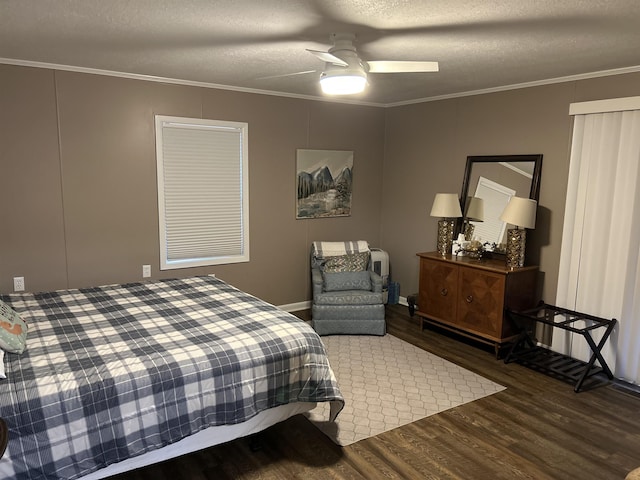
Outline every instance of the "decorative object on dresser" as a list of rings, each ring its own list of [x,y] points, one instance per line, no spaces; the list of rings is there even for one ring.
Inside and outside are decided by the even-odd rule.
[[[532,199],[513,196],[510,200],[500,217],[501,220],[516,227],[507,231],[506,253],[506,265],[511,268],[520,267],[524,266],[526,238],[526,229],[533,229],[535,226],[537,202]]]
[[[437,251],[443,255],[450,253],[452,245],[455,226],[455,219],[462,217],[462,212],[460,206],[460,202],[456,194],[448,193],[437,193],[430,213],[431,217],[442,217],[438,222]]]
[[[421,317],[422,324],[429,322],[451,331],[486,344],[493,345],[498,356],[503,345],[515,339],[518,332],[505,316],[505,309],[524,310],[535,306],[538,266],[531,266],[514,269],[507,268],[502,260],[484,258],[480,260],[449,255],[442,255],[438,252],[417,253],[420,258],[420,270],[417,314]]]
[[[464,241],[454,243],[452,250],[452,255],[459,256],[467,256],[476,259],[481,259],[485,253],[485,245],[478,240]],[[459,237],[464,237],[461,233]]]

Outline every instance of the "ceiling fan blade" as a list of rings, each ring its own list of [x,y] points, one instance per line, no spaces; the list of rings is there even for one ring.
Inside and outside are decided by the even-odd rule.
[[[314,55],[321,60],[325,62],[345,67],[348,66],[348,63],[332,54],[328,52],[315,50],[307,49],[308,52]]]
[[[370,73],[396,73],[419,72],[435,72],[439,71],[439,67],[438,62],[420,61],[369,61],[368,64]]]

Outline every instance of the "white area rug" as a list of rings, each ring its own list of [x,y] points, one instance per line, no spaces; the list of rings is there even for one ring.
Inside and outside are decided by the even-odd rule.
[[[471,401],[487,396],[505,389],[504,387],[388,334],[382,337],[339,335],[321,337],[328,350],[329,358],[345,400],[345,407],[338,417],[336,424],[326,421],[330,417],[328,404],[321,404],[306,415],[311,422],[339,445],[347,445]]]

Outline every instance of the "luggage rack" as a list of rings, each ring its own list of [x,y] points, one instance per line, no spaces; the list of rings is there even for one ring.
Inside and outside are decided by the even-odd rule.
[[[613,379],[613,375],[602,356],[601,351],[616,323],[616,319],[606,319],[542,303],[535,308],[519,312],[507,310],[507,316],[518,328],[520,332],[505,359],[504,363],[517,362],[528,367],[575,383],[574,392],[579,392],[583,386],[585,380],[603,371],[609,379]],[[592,353],[588,362],[583,361],[537,346],[533,332],[536,323],[540,323],[581,335],[587,341]],[[597,345],[591,334],[593,330],[601,328],[606,329]],[[601,366],[594,365],[597,359]]]

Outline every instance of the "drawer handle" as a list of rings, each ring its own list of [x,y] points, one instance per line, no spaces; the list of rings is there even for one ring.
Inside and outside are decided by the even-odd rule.
[[[448,290],[447,288],[443,288],[440,293],[441,293],[442,296],[447,296],[448,294]]]
[[[466,302],[469,303],[471,303],[473,301],[473,297],[472,295],[468,295],[466,298]]]

